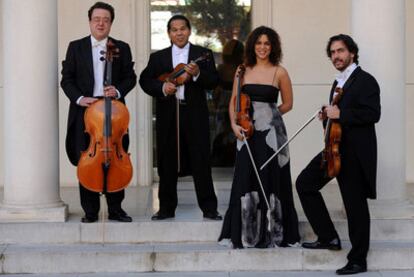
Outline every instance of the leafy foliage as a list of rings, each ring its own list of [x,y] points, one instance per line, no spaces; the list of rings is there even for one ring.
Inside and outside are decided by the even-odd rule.
[[[250,7],[239,5],[237,0],[186,0],[184,15],[189,18],[190,21],[197,31],[197,34],[208,37],[215,36],[224,46],[227,41],[233,39],[244,41],[250,30],[251,22],[250,11]]]

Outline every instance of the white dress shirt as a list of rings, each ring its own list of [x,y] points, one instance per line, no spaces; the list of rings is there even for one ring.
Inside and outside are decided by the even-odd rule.
[[[172,50],[172,57],[173,67],[175,68],[178,64],[182,63],[187,64],[188,60],[190,45],[189,41],[183,48],[180,48],[174,44],[173,43]],[[177,86],[176,98],[181,100],[185,100],[184,91],[184,85],[179,85],[181,86]],[[196,81],[200,75],[200,72],[197,76],[193,76],[193,81]]]
[[[353,72],[358,66],[354,63],[353,63],[349,65],[345,70],[341,72],[336,75],[337,87],[342,88]]]
[[[358,66],[354,63],[352,63],[343,71],[337,74],[336,75],[336,79],[337,83],[336,87],[339,88],[343,88],[344,85],[349,78],[350,76],[353,72]],[[334,92],[333,99],[336,97],[337,93],[338,92]]]
[[[105,60],[101,61],[101,57],[106,57],[100,52],[102,51],[106,52],[106,47],[107,41],[108,39],[106,38],[100,41],[98,41],[92,36],[91,35],[92,49],[93,65],[94,79],[94,83],[93,96],[96,97],[100,97],[104,96],[103,90],[104,88],[104,80]]]
[[[189,50],[190,44],[188,43],[182,48],[177,47],[175,44],[172,47],[172,57],[173,67],[175,68],[178,64],[182,63],[187,64],[188,60]],[[184,98],[184,85],[177,86],[177,90],[176,95],[177,99],[183,100]]]
[[[102,51],[106,52],[106,47],[108,38],[98,41],[91,35],[92,54],[93,66],[94,80],[93,97],[104,97],[104,79],[105,63],[106,63],[105,59],[101,60],[101,56],[105,58],[105,54],[101,54],[101,50]],[[81,96],[77,99],[76,103],[79,105],[81,99],[85,96]],[[120,98],[120,94],[118,90],[116,90],[118,95],[117,98]]]

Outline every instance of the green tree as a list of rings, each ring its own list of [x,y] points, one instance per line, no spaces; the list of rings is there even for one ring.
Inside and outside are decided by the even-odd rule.
[[[197,31],[198,35],[209,37],[215,35],[223,46],[228,41],[234,38],[239,40],[244,41],[250,30],[251,23],[250,14],[250,7],[239,5],[237,0],[185,0],[186,4],[184,14],[190,21]]]

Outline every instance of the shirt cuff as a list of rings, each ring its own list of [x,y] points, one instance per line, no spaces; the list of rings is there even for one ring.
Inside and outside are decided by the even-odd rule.
[[[167,94],[165,91],[165,84],[166,84],[164,81],[162,88],[162,92],[166,98]]]
[[[117,95],[116,99],[120,99],[121,97],[121,96],[120,92],[116,89]]]
[[[199,70],[199,73],[195,76],[193,76],[193,81],[196,82],[199,77],[201,73]]]
[[[84,99],[84,96],[81,96],[77,99],[76,104],[79,105],[80,105],[80,102],[83,97]]]

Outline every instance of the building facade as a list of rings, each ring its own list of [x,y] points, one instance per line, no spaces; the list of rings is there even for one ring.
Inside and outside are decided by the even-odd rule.
[[[0,220],[63,220],[66,208],[59,195],[59,188],[65,186],[77,186],[76,169],[68,161],[64,147],[64,140],[66,132],[68,101],[59,86],[61,65],[69,42],[89,34],[87,10],[96,1],[72,0],[0,0],[0,112],[0,185],[5,189],[0,210]],[[360,48],[360,65],[376,77],[381,87],[382,117],[377,129],[379,153],[378,168],[378,187],[379,199],[396,203],[405,200],[406,183],[414,183],[414,146],[410,142],[414,141],[414,54],[406,50],[414,48],[414,0],[296,0],[292,1],[274,0],[251,0],[252,26],[267,25],[277,30],[281,37],[284,54],[283,65],[288,69],[293,83],[294,99],[294,108],[285,118],[289,134],[293,134],[327,99],[332,82],[336,73],[325,53],[326,42],[331,35],[346,33],[354,37]],[[130,131],[131,144],[130,150],[135,171],[132,186],[149,186],[157,179],[153,166],[153,131],[152,100],[138,86],[126,97],[131,116]],[[108,2],[114,6],[116,15],[110,35],[127,42],[131,45],[137,76],[146,66],[151,49],[151,0],[113,0]],[[323,145],[321,124],[314,122],[290,145],[293,179]]]

